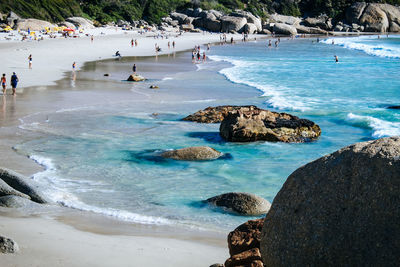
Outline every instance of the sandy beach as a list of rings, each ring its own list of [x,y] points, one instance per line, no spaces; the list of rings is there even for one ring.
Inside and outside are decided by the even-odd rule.
[[[226,241],[226,235],[204,232],[196,232],[166,229],[153,226],[144,230],[140,225],[125,224],[116,220],[103,218],[99,216],[91,216],[84,212],[70,210],[66,208],[49,208],[43,207],[35,211],[0,209],[1,226],[1,234],[15,240],[19,245],[20,251],[13,255],[0,255],[0,265],[5,266],[154,266],[207,266],[217,262],[222,263],[228,256]],[[21,142],[40,137],[40,132],[26,137],[23,129],[18,128],[22,121],[27,121],[30,117],[45,111],[53,111],[85,105],[90,98],[90,104],[100,104],[108,101],[108,97],[122,102],[124,96],[106,94],[100,99],[92,97],[89,89],[86,98],[72,98],[73,92],[68,92],[68,98],[61,90],[57,90],[58,81],[71,73],[72,63],[76,61],[78,73],[85,62],[108,59],[112,59],[116,50],[124,57],[155,56],[155,42],[163,49],[158,55],[171,54],[192,48],[196,45],[219,42],[219,34],[207,34],[187,33],[174,39],[155,39],[151,36],[138,35],[122,33],[95,37],[92,43],[89,37],[70,39],[45,40],[38,42],[0,42],[0,54],[2,61],[1,72],[10,75],[13,71],[18,74],[20,81],[16,96],[7,95],[2,97],[1,139],[0,146],[2,165],[28,176],[41,171],[42,167],[26,157],[23,152],[13,150],[13,147]],[[28,69],[28,54],[33,54],[33,69]],[[131,38],[137,39],[140,44],[136,47],[130,47]],[[176,41],[176,49],[168,49],[166,43]],[[145,97],[141,92],[134,95],[139,102]],[[242,37],[238,35],[234,38],[238,40]]]

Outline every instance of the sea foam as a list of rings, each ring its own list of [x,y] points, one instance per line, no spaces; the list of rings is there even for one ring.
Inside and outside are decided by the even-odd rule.
[[[400,122],[391,122],[368,116],[357,115],[349,112],[346,119],[355,126],[363,128],[372,129],[372,137],[377,138],[400,135]]]
[[[385,43],[379,42],[376,36],[370,37],[372,36],[362,36],[360,37],[336,38],[331,38],[323,40],[322,39],[321,43],[332,45],[332,40],[336,46],[337,45],[349,49],[361,51],[374,56],[393,58],[400,58],[400,46],[396,47],[396,46]]]

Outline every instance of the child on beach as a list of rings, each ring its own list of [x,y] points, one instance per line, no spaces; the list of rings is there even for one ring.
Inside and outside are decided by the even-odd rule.
[[[29,64],[29,69],[32,69],[32,54],[30,54],[28,58]]]
[[[72,67],[73,71],[75,71],[76,66],[76,62],[73,62]]]
[[[1,83],[3,90],[2,88],[3,92],[3,95],[7,94],[6,93],[6,74],[3,74],[1,78]]]
[[[12,77],[11,75],[11,79],[12,93],[13,91],[12,95],[15,95],[16,93],[17,83],[18,85],[19,80],[15,72],[14,71]]]

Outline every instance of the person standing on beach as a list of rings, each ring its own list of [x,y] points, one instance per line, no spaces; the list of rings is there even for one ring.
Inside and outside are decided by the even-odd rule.
[[[135,63],[132,68],[132,69],[134,73],[135,75],[136,73],[136,68],[137,70],[136,65]]]
[[[29,69],[32,69],[32,54],[30,54],[28,58],[29,64]]]
[[[175,41],[172,42],[173,49],[175,49]]]
[[[94,36],[92,35],[91,35],[91,40],[92,44],[94,40]]]
[[[202,59],[204,63],[206,60],[206,54],[207,53],[203,52],[203,58]]]
[[[12,95],[15,95],[16,93],[17,83],[18,85],[19,80],[15,72],[13,72],[13,75],[11,77]]]
[[[131,39],[131,47],[135,46],[134,45],[134,41],[135,40]]]
[[[73,71],[75,71],[76,66],[76,62],[73,62],[72,67]]]
[[[170,41],[168,41],[168,49],[170,49]]]
[[[3,92],[3,95],[7,94],[6,93],[6,74],[3,74],[1,78],[1,83],[3,90],[2,88]]]

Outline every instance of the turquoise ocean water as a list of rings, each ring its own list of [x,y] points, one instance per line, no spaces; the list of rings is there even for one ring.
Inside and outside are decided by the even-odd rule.
[[[139,102],[134,99],[97,106],[88,106],[81,109],[65,110],[50,114],[46,122],[31,121],[20,126],[26,130],[45,132],[46,136],[17,146],[39,163],[46,167],[45,171],[34,175],[34,179],[46,185],[49,197],[67,206],[103,214],[134,223],[161,224],[226,231],[251,218],[233,215],[202,205],[201,200],[226,192],[237,191],[254,193],[272,201],[289,174],[302,165],[321,156],[353,143],[388,136],[400,135],[400,111],[385,109],[390,105],[400,105],[400,38],[396,36],[383,37],[370,36],[350,38],[336,38],[333,46],[332,39],[321,39],[320,43],[310,39],[288,40],[282,38],[278,48],[268,48],[265,41],[211,47],[208,62],[167,77],[155,75],[151,83],[157,83],[162,88],[157,95],[147,89],[148,84],[138,87],[122,82],[118,79],[100,86],[113,87],[117,85],[127,92],[144,94],[149,100]],[[314,121],[322,127],[322,136],[318,141],[306,144],[290,144],[261,142],[249,143],[225,143],[218,135],[219,125],[208,125],[179,121],[183,117],[205,107],[224,104],[252,104],[272,110],[291,113]],[[158,158],[157,153],[170,149],[207,144],[227,154],[224,159],[208,162],[177,162]],[[91,78],[97,72],[113,69],[116,73],[129,67],[132,62],[107,61],[100,66],[83,69],[81,74]],[[100,81],[84,79],[85,88],[97,88]],[[190,61],[190,53],[183,53],[176,59]],[[334,55],[339,56],[339,63],[334,63]],[[80,87],[78,79],[75,86]]]

